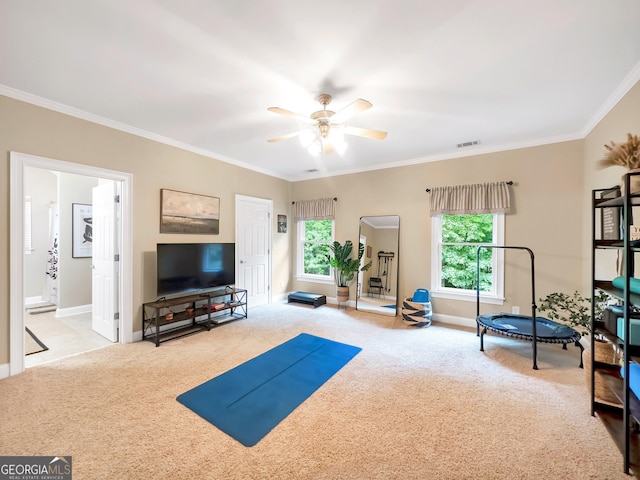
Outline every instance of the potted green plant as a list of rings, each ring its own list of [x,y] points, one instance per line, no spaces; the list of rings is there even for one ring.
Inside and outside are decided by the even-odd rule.
[[[373,261],[369,261],[365,266],[360,267],[362,258],[364,254],[364,245],[360,242],[357,257],[352,257],[353,249],[352,241],[348,240],[343,244],[335,240],[330,246],[332,256],[328,256],[330,265],[333,268],[334,278],[337,288],[337,296],[338,302],[348,301],[349,297],[349,288],[359,271],[367,271],[371,266]]]
[[[604,337],[592,331],[591,314],[591,299],[583,297],[576,291],[571,295],[560,293],[551,293],[541,300],[539,310],[545,313],[550,319],[567,324],[579,331],[584,335],[593,335],[594,343],[594,352],[589,348],[584,348],[583,357],[588,390],[591,390],[592,358],[596,361],[611,364],[616,364],[616,359],[619,353],[614,344],[606,341]],[[605,311],[608,306],[615,303],[610,295],[599,290],[594,299],[594,322],[603,322]],[[606,384],[599,377],[595,377],[595,397],[601,401],[614,404],[620,404],[616,396]]]
[[[571,326],[583,335],[589,335],[593,333],[591,330],[591,299],[583,297],[577,290],[572,295],[555,292],[548,295],[543,299],[540,299],[541,303],[537,310],[545,313],[550,319]],[[612,303],[612,297],[603,291],[598,291],[595,297],[594,310],[595,322],[602,322],[606,308]],[[596,335],[596,340],[603,340],[600,335]]]

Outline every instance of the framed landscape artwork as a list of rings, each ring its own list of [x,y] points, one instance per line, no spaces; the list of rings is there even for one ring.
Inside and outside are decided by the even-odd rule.
[[[220,206],[220,199],[216,197],[189,193],[165,189],[161,189],[161,208],[160,233],[215,234],[219,234]]]

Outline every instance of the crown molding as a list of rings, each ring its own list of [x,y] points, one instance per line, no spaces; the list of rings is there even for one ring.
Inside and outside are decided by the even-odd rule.
[[[0,94],[27,103],[83,120],[127,133],[183,150],[234,165],[243,168],[274,177],[283,179],[272,172],[255,166],[238,161],[220,154],[203,149],[135,127],[99,116],[76,108],[3,85],[0,84]]]
[[[584,139],[604,118],[617,104],[640,80],[640,63],[638,63],[622,81],[601,107],[585,125],[580,132]]]

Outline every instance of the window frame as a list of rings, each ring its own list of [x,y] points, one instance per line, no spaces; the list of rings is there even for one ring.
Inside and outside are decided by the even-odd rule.
[[[477,299],[477,294],[475,290],[460,289],[441,286],[442,275],[442,215],[432,216],[431,228],[432,238],[431,261],[431,293],[432,297],[475,302]],[[505,300],[504,295],[504,249],[497,248],[492,251],[492,271],[493,275],[492,290],[488,292],[480,291],[480,303],[503,305]],[[493,213],[493,235],[494,243],[490,244],[484,243],[468,243],[465,245],[485,245],[504,246],[504,231],[505,213]]]
[[[296,256],[297,260],[296,271],[296,280],[313,282],[317,283],[330,284],[334,284],[333,269],[331,266],[328,275],[307,274],[303,271],[304,265],[304,248],[306,228],[306,222],[315,220],[298,220],[296,223],[297,236],[296,245]],[[331,238],[328,242],[332,244],[335,237],[335,220],[331,219],[326,219],[331,221]]]

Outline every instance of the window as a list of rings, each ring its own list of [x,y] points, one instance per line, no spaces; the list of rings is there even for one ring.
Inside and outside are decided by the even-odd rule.
[[[298,257],[297,268],[297,276],[308,280],[333,282],[331,275],[331,270],[328,259],[330,252],[330,245],[333,241],[334,235],[334,220],[304,220],[297,222],[298,247],[297,250]]]
[[[442,214],[432,217],[432,293],[437,297],[476,301],[477,267],[477,248],[481,245],[504,245],[504,214],[462,214],[458,215]],[[480,289],[482,301],[488,303],[503,304],[504,253],[502,249],[481,249],[480,254]]]

